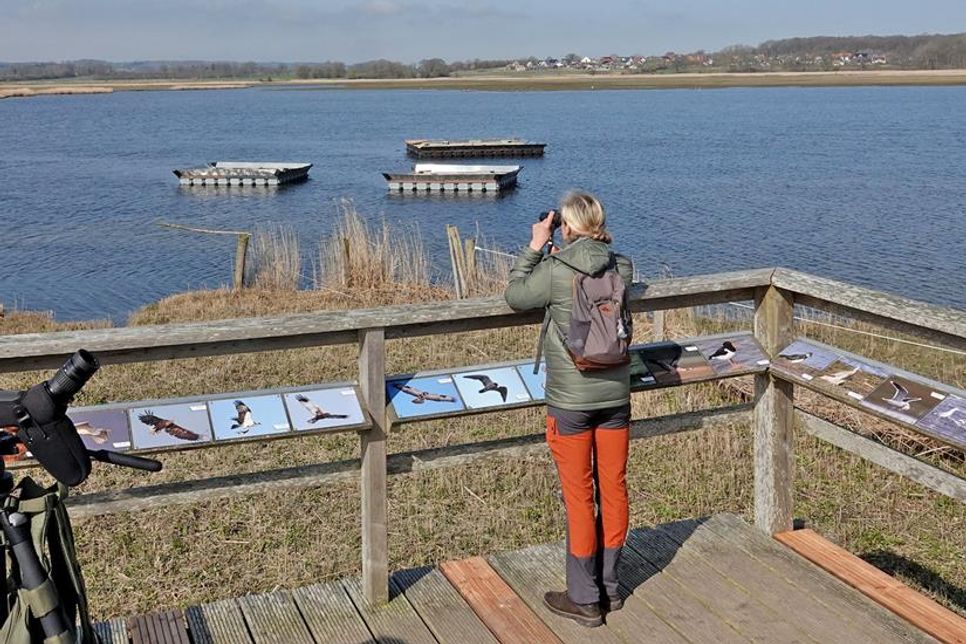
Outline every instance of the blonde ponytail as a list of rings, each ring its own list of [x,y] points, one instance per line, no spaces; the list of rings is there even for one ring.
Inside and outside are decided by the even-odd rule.
[[[577,235],[589,238],[609,244],[612,240],[612,235],[605,229],[606,217],[604,209],[600,202],[591,194],[579,191],[569,192],[561,201],[560,210],[562,218]]]

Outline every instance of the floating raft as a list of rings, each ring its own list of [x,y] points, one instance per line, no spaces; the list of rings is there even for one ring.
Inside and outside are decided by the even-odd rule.
[[[263,162],[233,162],[217,161],[200,168],[178,169],[173,171],[182,185],[203,186],[274,186],[306,179],[312,164],[308,163]]]
[[[415,164],[412,173],[383,173],[390,191],[401,192],[437,192],[494,193],[514,187],[517,182],[517,176],[521,169],[519,165],[501,166],[447,164]]]
[[[499,139],[443,140],[435,140],[415,139],[405,141],[408,155],[418,158],[488,157],[502,157],[543,156],[546,144],[518,139]]]

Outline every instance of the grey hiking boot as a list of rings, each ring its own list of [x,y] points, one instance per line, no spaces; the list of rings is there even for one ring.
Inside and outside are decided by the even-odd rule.
[[[570,600],[566,592],[552,591],[544,594],[544,603],[553,613],[573,620],[584,627],[597,627],[603,625],[603,620],[600,608],[597,604],[577,604]]]
[[[620,610],[623,606],[624,601],[619,595],[614,597],[603,597],[600,602],[600,607],[603,612],[614,612]]]

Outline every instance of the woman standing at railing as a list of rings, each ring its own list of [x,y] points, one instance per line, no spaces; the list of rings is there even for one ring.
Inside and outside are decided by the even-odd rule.
[[[610,251],[611,237],[605,227],[605,213],[599,201],[589,193],[573,192],[561,201],[558,220],[553,212],[532,227],[532,240],[515,262],[505,294],[506,302],[515,310],[547,309],[549,325],[543,344],[546,356],[547,441],[559,473],[567,515],[566,592],[548,591],[543,599],[550,610],[588,627],[602,624],[602,611],[613,611],[623,606],[618,591],[617,565],[628,527],[628,498],[625,479],[629,438],[629,367],[625,364],[598,370],[581,370],[576,366],[565,335],[571,324],[571,314],[574,309],[575,280],[582,275],[599,277],[610,271],[617,273],[628,288],[632,281],[632,265],[629,259]],[[559,221],[565,246],[544,253]],[[624,340],[629,341],[629,327]]]

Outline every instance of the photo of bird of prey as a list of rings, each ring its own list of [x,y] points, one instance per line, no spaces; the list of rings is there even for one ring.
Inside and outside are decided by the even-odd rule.
[[[412,404],[422,404],[427,401],[452,403],[456,402],[456,397],[446,394],[441,394],[424,391],[411,386],[393,382],[393,386],[398,390],[412,397]]]
[[[236,400],[233,402],[236,412],[236,416],[232,418],[233,423],[230,428],[237,431],[241,434],[245,434],[253,427],[261,424],[255,420],[251,410],[242,400]]]
[[[915,397],[911,396],[907,388],[893,380],[889,381],[895,392],[888,398],[884,397],[880,399],[889,405],[903,411],[909,411],[912,403],[921,401],[922,397]]]
[[[111,430],[106,428],[92,426],[90,422],[84,421],[74,423],[77,431],[81,436],[85,436],[91,439],[95,444],[103,444],[107,442]]]
[[[859,372],[859,367],[853,367],[855,368],[841,370],[828,374],[820,376],[820,379],[833,385],[840,386],[846,382],[850,378]]]
[[[311,402],[308,397],[303,394],[297,394],[295,398],[305,409],[310,415],[308,422],[313,424],[319,421],[327,419],[343,419],[348,418],[348,414],[337,414],[328,412],[324,410],[319,406]]]
[[[148,426],[150,434],[156,434],[162,431],[178,439],[188,441],[197,441],[201,436],[197,433],[185,428],[170,420],[156,416],[151,410],[147,410],[138,416],[138,420],[143,424]]]
[[[495,392],[499,393],[503,401],[506,402],[508,390],[506,386],[503,386],[498,383],[493,381],[488,375],[482,374],[469,374],[461,377],[479,381],[482,386],[478,393],[482,394],[488,392]]]

